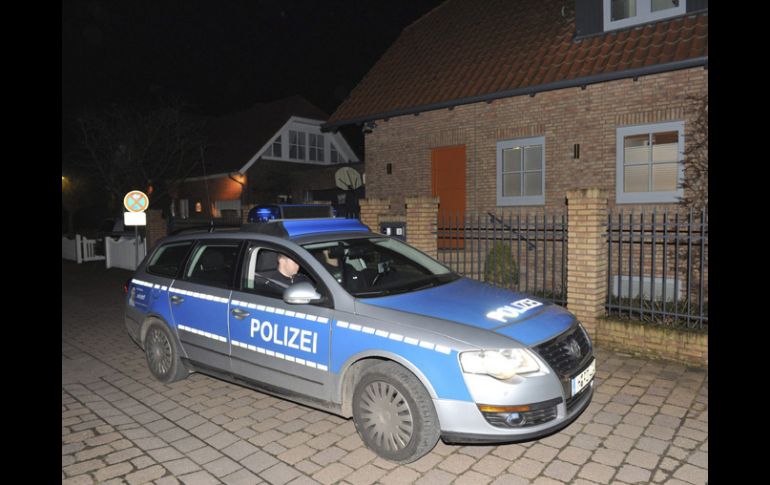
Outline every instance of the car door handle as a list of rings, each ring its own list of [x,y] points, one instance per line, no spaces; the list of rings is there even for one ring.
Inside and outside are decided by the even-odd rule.
[[[183,302],[184,300],[184,298],[180,296],[176,295],[172,295],[170,298],[171,302],[172,303],[177,305]]]
[[[249,316],[251,314],[250,313],[240,309],[235,308],[237,309],[232,309],[231,312],[236,319],[242,320]]]

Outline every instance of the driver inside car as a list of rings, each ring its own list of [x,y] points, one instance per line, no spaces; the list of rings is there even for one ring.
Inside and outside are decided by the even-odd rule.
[[[262,274],[264,276],[273,282],[277,282],[283,285],[284,289],[292,285],[299,282],[312,282],[308,277],[301,273],[299,273],[300,266],[291,258],[283,254],[278,254],[277,259],[277,269]]]

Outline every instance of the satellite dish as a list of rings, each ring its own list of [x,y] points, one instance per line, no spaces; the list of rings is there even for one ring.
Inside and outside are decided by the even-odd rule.
[[[352,167],[342,167],[335,172],[335,179],[337,187],[343,190],[348,190],[350,191],[355,190],[362,186],[362,179],[360,174]]]

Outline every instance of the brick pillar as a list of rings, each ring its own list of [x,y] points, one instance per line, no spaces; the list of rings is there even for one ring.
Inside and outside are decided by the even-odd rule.
[[[439,201],[439,197],[410,197],[406,198],[406,234],[408,243],[424,252],[434,258],[437,258],[437,218]]]
[[[568,242],[567,265],[567,307],[583,324],[593,339],[597,338],[598,319],[605,315],[605,310],[607,275],[607,243],[605,238],[607,215],[607,192],[599,189],[585,189],[567,192],[568,206]]]
[[[158,209],[151,210],[146,211],[147,216],[146,237],[146,245],[148,253],[154,246],[156,242],[162,238],[167,236],[167,224],[162,215],[162,210]]]
[[[242,223],[248,223],[248,215],[250,210],[258,204],[242,204]]]
[[[359,201],[360,209],[360,221],[365,225],[369,227],[372,232],[379,233],[379,216],[390,212],[390,199],[362,199]]]

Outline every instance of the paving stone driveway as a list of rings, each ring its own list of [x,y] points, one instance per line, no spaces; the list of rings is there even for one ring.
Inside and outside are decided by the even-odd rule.
[[[197,484],[319,483],[384,484],[547,484],[636,483],[705,484],[708,477],[708,379],[705,371],[670,363],[642,360],[597,348],[597,387],[592,404],[576,422],[552,437],[528,443],[498,446],[450,446],[440,442],[433,451],[413,464],[398,466],[378,458],[364,447],[351,421],[198,374],[168,386],[157,382],[149,375],[142,351],[129,340],[122,323],[122,285],[131,273],[116,269],[105,270],[101,263],[76,264],[62,261],[62,481],[66,484],[116,483]]]

